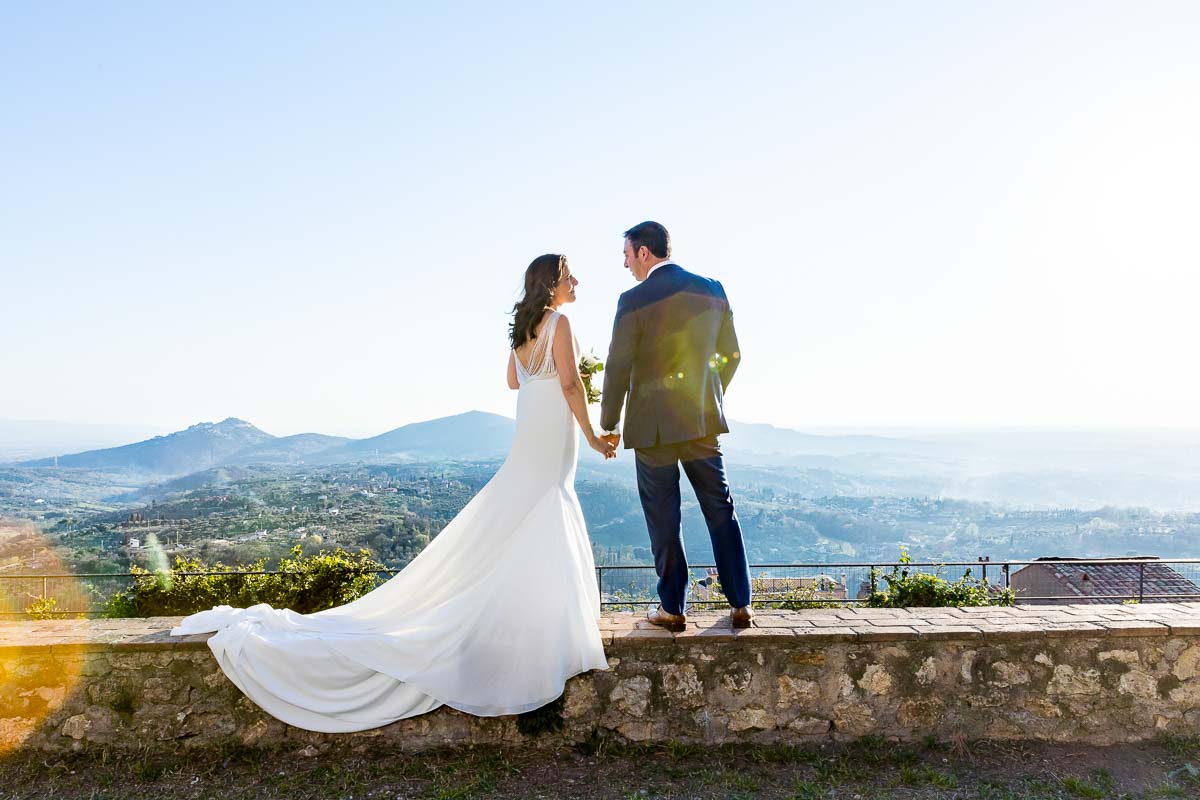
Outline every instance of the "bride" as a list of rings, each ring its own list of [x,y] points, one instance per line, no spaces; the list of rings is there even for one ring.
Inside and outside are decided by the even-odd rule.
[[[560,306],[574,301],[577,283],[563,255],[542,255],[526,269],[524,297],[514,307],[507,383],[518,391],[515,433],[510,453],[496,474],[431,543],[396,576],[355,602],[307,615],[262,604],[245,609],[222,606],[186,617],[172,635],[217,632],[207,642],[227,677],[263,709],[290,725],[323,733],[368,730],[445,705],[474,715],[497,716],[531,711],[561,696],[566,680],[580,672],[608,667],[597,623],[600,611],[592,552],[574,485],[578,452],[577,424],[591,447],[608,458],[615,455],[614,447],[595,436],[588,419],[584,389],[578,370],[578,346]]]

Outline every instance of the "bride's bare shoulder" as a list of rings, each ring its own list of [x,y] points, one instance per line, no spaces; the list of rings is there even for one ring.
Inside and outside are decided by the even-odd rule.
[[[569,318],[563,312],[555,312],[557,315],[557,319],[555,331],[556,337],[562,335],[566,332],[566,335],[570,335],[571,325]]]
[[[574,351],[578,346],[568,316],[559,313],[553,335],[553,346],[556,351],[561,351],[565,354],[569,351]]]

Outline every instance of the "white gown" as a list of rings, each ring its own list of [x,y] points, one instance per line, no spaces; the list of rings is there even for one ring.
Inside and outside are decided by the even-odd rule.
[[[608,667],[597,623],[600,612],[593,557],[574,483],[579,448],[574,419],[560,387],[549,349],[559,315],[555,313],[536,340],[528,371],[517,358],[519,385],[514,441],[508,457],[494,477],[403,571],[365,596],[346,605],[307,615],[262,604],[244,610],[222,606],[186,617],[171,634],[180,635],[217,631],[207,642],[227,677],[264,710],[290,725],[318,732],[364,731],[446,705],[479,716],[509,715],[533,710],[561,696],[566,680],[580,672]]]

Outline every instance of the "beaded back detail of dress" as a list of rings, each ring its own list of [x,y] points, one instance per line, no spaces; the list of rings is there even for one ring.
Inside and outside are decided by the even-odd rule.
[[[552,312],[551,316],[535,339],[529,353],[528,366],[524,364],[519,356],[514,352],[519,384],[524,385],[532,381],[557,377],[557,372],[552,355],[552,344],[557,323],[561,314],[557,312]]]

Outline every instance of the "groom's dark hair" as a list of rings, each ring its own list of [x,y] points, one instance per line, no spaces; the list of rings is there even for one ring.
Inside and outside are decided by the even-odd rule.
[[[645,221],[624,232],[624,237],[629,240],[635,255],[641,246],[646,246],[653,255],[658,258],[669,258],[671,249],[670,236],[666,228],[659,223],[652,221]]]

